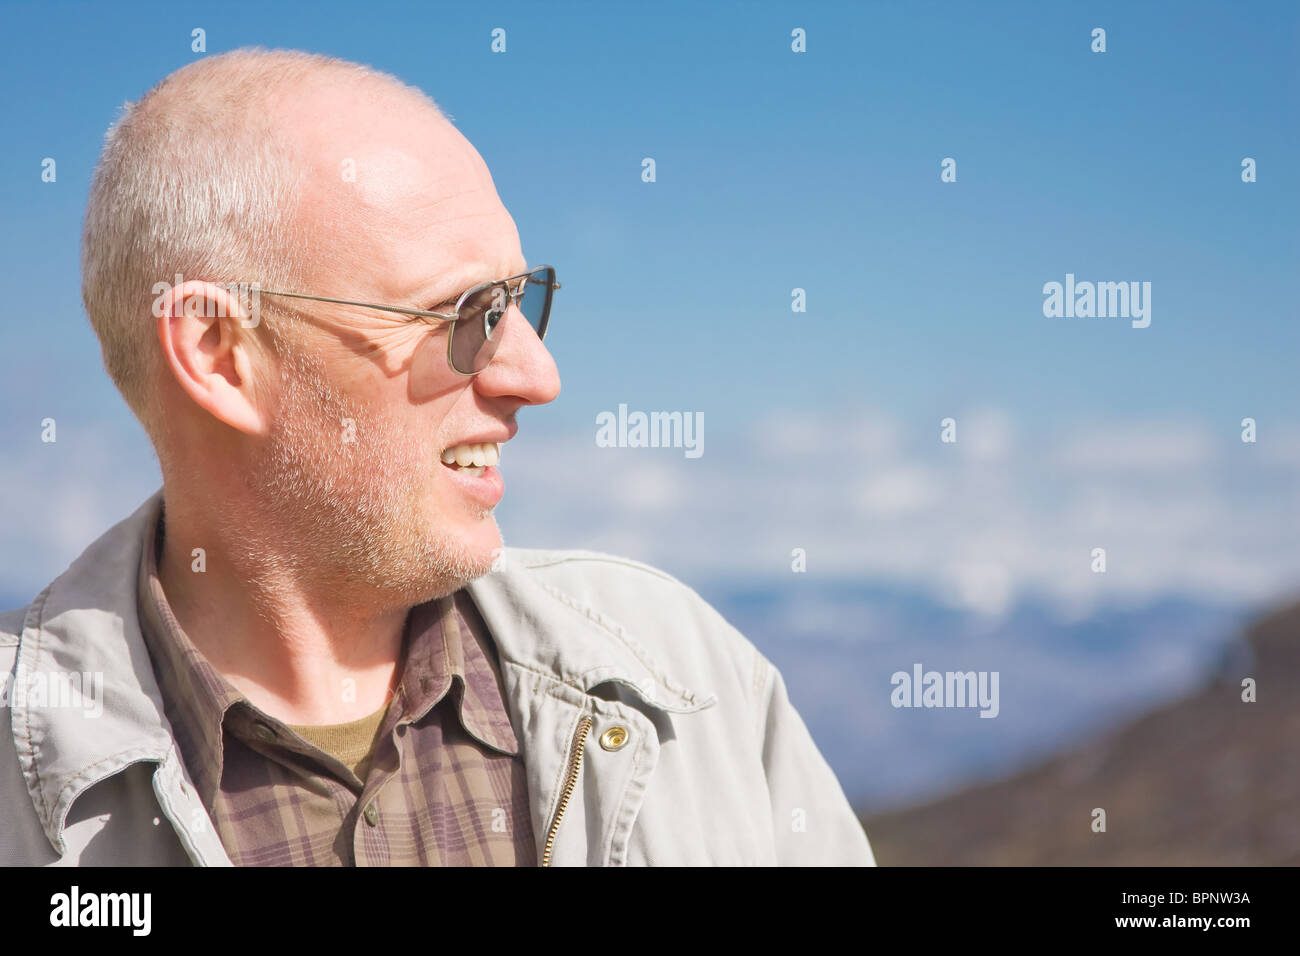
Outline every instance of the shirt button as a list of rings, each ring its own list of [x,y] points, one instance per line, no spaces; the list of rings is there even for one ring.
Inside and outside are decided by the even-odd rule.
[[[363,816],[368,825],[373,826],[377,826],[378,812],[373,802],[365,808]]]
[[[616,751],[622,748],[627,742],[629,738],[629,734],[625,727],[619,726],[613,726],[605,731],[600,738],[600,744],[602,748],[608,751]]]

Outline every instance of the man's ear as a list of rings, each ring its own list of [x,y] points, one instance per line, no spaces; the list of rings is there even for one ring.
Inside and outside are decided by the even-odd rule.
[[[265,435],[268,425],[265,408],[254,374],[254,362],[267,357],[253,337],[252,322],[239,297],[220,285],[192,279],[164,290],[154,299],[154,313],[164,361],[177,383],[198,406],[229,426],[247,434]]]

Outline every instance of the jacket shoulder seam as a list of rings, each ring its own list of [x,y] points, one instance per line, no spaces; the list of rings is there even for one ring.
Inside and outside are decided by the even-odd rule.
[[[533,569],[568,563],[586,562],[617,565],[640,571],[668,582],[687,587],[683,582],[660,569],[636,560],[600,552],[571,551],[567,552],[544,552],[535,559],[521,562],[526,568]]]
[[[622,626],[606,618],[593,608],[564,591],[544,581],[536,581],[537,585],[554,599],[577,613],[581,614],[624,647],[666,689],[680,696],[694,696],[689,690],[667,675],[642,646],[630,636]]]
[[[24,632],[28,626],[34,624],[36,633],[33,652],[39,660],[41,627],[46,602],[53,586],[52,581],[28,607],[24,622]],[[39,761],[34,754],[30,761],[31,771],[36,783],[36,794],[39,804],[38,808],[44,822],[49,820],[51,808],[47,805],[40,770]],[[31,708],[24,708],[24,721],[22,731],[22,737],[28,753],[33,753],[31,734]],[[58,848],[61,854],[63,849],[60,845]],[[16,660],[15,669],[16,674],[18,664]]]
[[[606,633],[623,644],[636,656],[638,660],[650,670],[657,673],[658,668],[651,665],[642,652],[640,647],[623,633],[621,628],[606,619],[597,611],[566,592],[545,582],[537,582],[538,585],[555,599],[576,612],[580,613]]]

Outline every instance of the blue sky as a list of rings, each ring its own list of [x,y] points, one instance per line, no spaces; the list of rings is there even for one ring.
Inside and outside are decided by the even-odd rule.
[[[369,63],[429,91],[486,159],[531,261],[555,264],[562,284],[549,338],[565,387],[552,407],[526,410],[500,519],[511,543],[620,549],[692,576],[788,573],[790,548],[812,541],[826,572],[929,587],[995,610],[1027,589],[1074,596],[1097,589],[1069,576],[1078,547],[1122,536],[1128,559],[1107,592],[1152,596],[1230,581],[1232,596],[1258,598],[1300,578],[1300,450],[1296,273],[1300,188],[1296,175],[1300,7],[1291,3],[891,4],[223,4],[6,4],[1,42],[0,260],[9,301],[0,336],[11,361],[0,387],[0,428],[9,456],[1,592],[18,595],[39,586],[154,485],[146,445],[104,372],[79,299],[78,232],[93,161],[116,108],[191,59],[190,29],[204,28],[209,54],[247,44],[304,48]],[[594,448],[595,416],[619,406],[704,413],[707,451],[697,462],[665,450]],[[1152,322],[1044,318],[1042,285],[1065,278],[1152,283]],[[945,415],[963,424],[963,451],[946,457],[937,432]],[[60,449],[40,445],[39,421],[57,419]],[[1258,447],[1237,439],[1245,416],[1260,423]],[[790,52],[792,28],[807,30],[807,53]],[[1258,182],[1241,182],[1242,157],[1256,159]],[[1107,52],[1090,52],[1092,28],[1107,30]],[[41,182],[42,158],[57,160],[58,182]],[[957,182],[939,182],[944,157],[957,160]],[[793,288],[807,289],[807,313],[791,312]],[[489,51],[495,27],[506,29],[507,53]],[[657,182],[641,182],[642,158],[655,158]]]

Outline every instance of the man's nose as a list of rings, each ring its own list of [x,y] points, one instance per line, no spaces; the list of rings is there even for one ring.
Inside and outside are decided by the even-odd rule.
[[[553,401],[559,395],[561,384],[559,374],[551,354],[517,306],[512,304],[494,333],[503,336],[490,363],[475,378],[474,387],[484,394],[498,397],[511,396],[526,404],[544,404]]]

